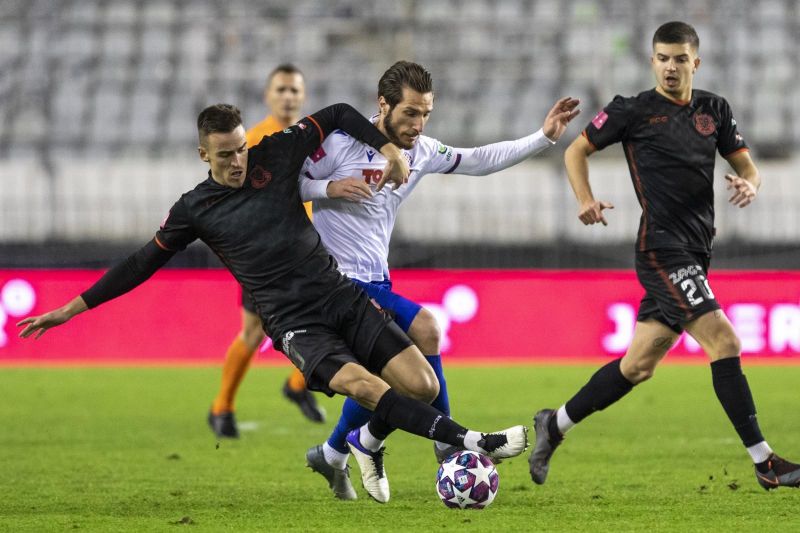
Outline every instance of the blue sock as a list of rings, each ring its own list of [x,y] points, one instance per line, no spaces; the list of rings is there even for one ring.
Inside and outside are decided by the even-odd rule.
[[[341,453],[349,453],[349,449],[346,443],[347,434],[352,430],[362,426],[369,421],[373,413],[350,398],[346,398],[342,408],[342,412],[336,426],[327,441],[330,446]]]
[[[432,406],[449,417],[450,415],[450,409],[449,398],[447,390],[446,381],[443,372],[440,355],[426,355],[425,357],[433,369],[437,377],[439,383],[440,389],[439,393],[435,400],[431,403]]]

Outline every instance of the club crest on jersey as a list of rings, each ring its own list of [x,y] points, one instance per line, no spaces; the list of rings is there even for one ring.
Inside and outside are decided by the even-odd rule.
[[[708,136],[712,134],[716,131],[716,127],[712,116],[708,114],[704,113],[698,113],[694,115],[694,121],[696,130],[703,136]]]
[[[259,165],[257,165],[252,169],[248,175],[248,179],[249,179],[253,188],[257,189],[261,189],[265,187],[271,180],[272,176],[270,172],[264,169]]]

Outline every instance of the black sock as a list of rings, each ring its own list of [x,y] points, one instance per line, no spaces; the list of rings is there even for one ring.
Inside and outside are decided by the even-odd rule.
[[[378,415],[375,411],[368,422],[368,428],[371,434],[378,440],[385,440],[395,429],[387,424],[383,418]]]
[[[621,359],[617,359],[600,368],[580,390],[565,405],[566,413],[572,421],[577,423],[596,411],[602,410],[620,399],[633,388],[633,384],[622,375],[620,368]]]
[[[385,432],[385,428],[395,428],[433,440],[457,446],[463,446],[463,441],[468,429],[459,425],[441,412],[426,403],[399,394],[391,388],[380,398],[368,427],[376,438],[381,438],[384,433],[376,434],[373,430]]]
[[[556,445],[563,440],[563,435],[558,427],[557,418],[556,412],[554,412],[548,421],[548,426],[549,440],[551,445]]]
[[[747,380],[742,371],[739,357],[732,357],[718,360],[711,363],[712,378],[714,389],[719,401],[742,441],[745,447],[750,447],[764,440],[757,421],[755,407]]]

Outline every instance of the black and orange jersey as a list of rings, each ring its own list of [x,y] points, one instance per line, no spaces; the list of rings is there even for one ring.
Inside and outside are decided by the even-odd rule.
[[[738,130],[729,105],[724,98],[706,91],[693,90],[690,102],[676,103],[652,89],[633,97],[616,96],[589,124],[582,133],[598,151],[616,142],[622,143],[633,183],[642,212],[636,250],[672,248],[702,251],[711,251],[714,234],[714,198],[713,183],[716,152],[727,158],[748,147]]]

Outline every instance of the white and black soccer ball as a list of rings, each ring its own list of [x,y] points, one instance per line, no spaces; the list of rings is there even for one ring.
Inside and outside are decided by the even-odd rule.
[[[476,452],[468,451],[459,451],[448,457],[440,466],[437,474],[436,485],[437,494],[446,507],[466,509],[482,509],[492,503],[497,493],[499,482],[499,476],[495,467],[490,458]]]

